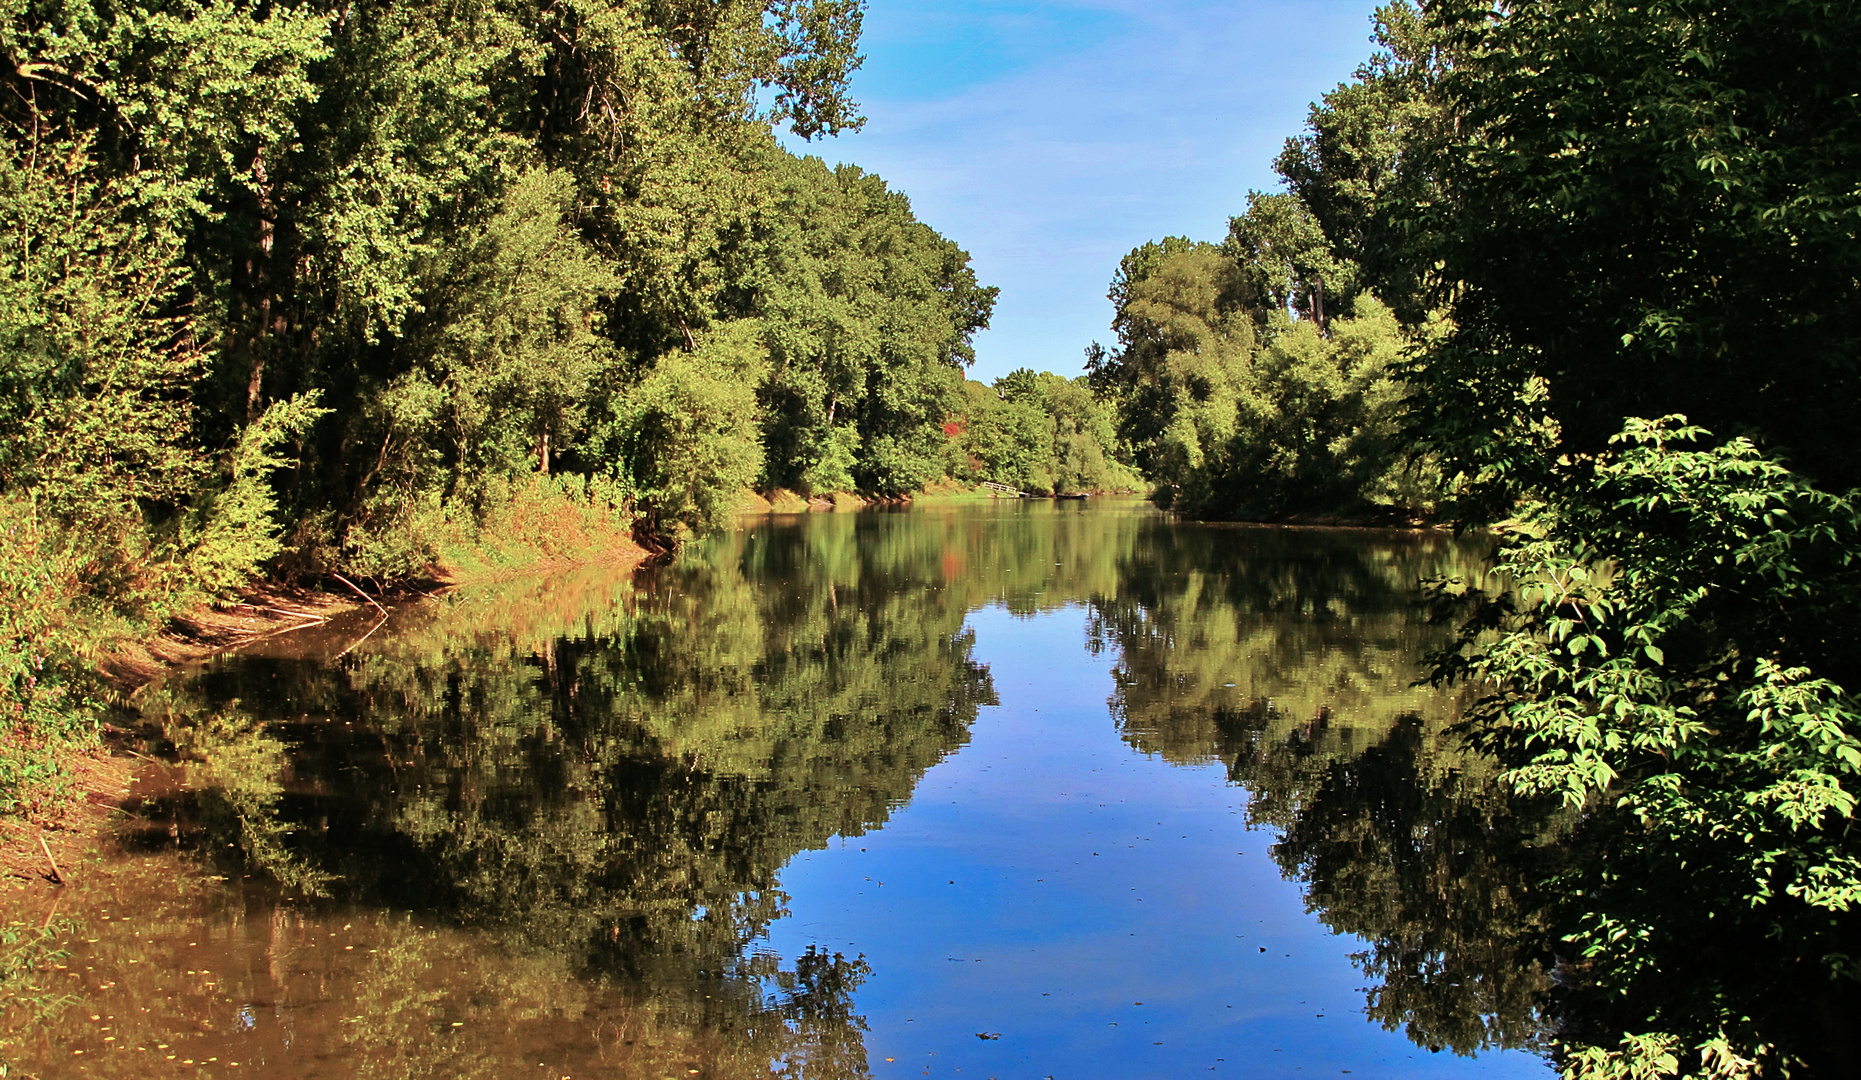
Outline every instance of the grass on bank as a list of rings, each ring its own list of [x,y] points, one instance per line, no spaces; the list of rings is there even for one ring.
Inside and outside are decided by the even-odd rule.
[[[103,720],[125,693],[116,656],[188,624],[213,622],[200,616],[235,602],[237,589],[201,589],[181,554],[154,541],[125,542],[123,534],[58,526],[26,499],[0,500],[0,725],[0,815],[55,821],[84,791],[74,766],[103,751]],[[321,549],[301,536],[276,560],[274,577],[314,585],[336,572],[358,579],[378,590],[409,579],[457,583],[548,566],[643,556],[631,533],[633,520],[614,490],[576,478],[535,477],[488,486],[473,508],[441,507],[403,516],[406,528],[345,550]]]

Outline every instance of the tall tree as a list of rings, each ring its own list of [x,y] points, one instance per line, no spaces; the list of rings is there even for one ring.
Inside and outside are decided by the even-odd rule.
[[[979,285],[966,252],[916,219],[908,199],[876,176],[850,166],[828,167],[812,157],[786,160],[781,167],[782,194],[763,225],[768,271],[745,304],[765,325],[773,365],[760,394],[767,412],[768,484],[812,491],[859,489],[890,495],[916,490],[941,472],[942,421],[960,394],[963,371],[974,359],[971,335],[986,327],[998,290]]]

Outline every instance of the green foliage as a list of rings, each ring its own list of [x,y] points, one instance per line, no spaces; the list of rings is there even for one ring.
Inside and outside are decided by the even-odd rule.
[[[497,212],[455,256],[442,287],[428,301],[437,342],[426,377],[437,390],[434,426],[446,442],[441,451],[456,471],[455,485],[469,485],[477,476],[513,474],[533,467],[545,475],[571,433],[580,430],[597,382],[613,364],[611,343],[601,335],[601,303],[618,289],[614,271],[575,233],[572,177],[564,172],[531,171],[516,179]],[[401,392],[419,398],[427,393],[416,380]]]
[[[1197,516],[1273,517],[1302,510],[1361,515],[1375,506],[1415,512],[1429,507],[1434,485],[1426,463],[1410,458],[1402,430],[1402,412],[1408,394],[1392,372],[1409,340],[1389,309],[1368,294],[1360,294],[1349,317],[1334,318],[1327,336],[1310,320],[1276,325],[1246,372],[1231,436],[1204,456],[1203,467],[1186,474],[1172,505]]]
[[[1137,465],[1158,488],[1158,501],[1197,517],[1270,519],[1300,512],[1349,515],[1426,511],[1435,485],[1429,464],[1412,456],[1401,428],[1407,393],[1393,372],[1411,338],[1387,308],[1367,293],[1356,296],[1348,315],[1322,322],[1324,282],[1348,279],[1329,259],[1321,233],[1290,196],[1255,196],[1248,216],[1235,219],[1235,238],[1227,248],[1179,242],[1145,246],[1128,256],[1112,291],[1122,346],[1115,354],[1100,350],[1092,357],[1090,379],[1099,393],[1117,403],[1120,436]],[[1289,319],[1287,304],[1307,315]]]
[[[190,321],[176,312],[187,278],[176,245],[140,221],[132,184],[108,180],[90,155],[90,140],[82,138],[0,147],[0,230],[6,237],[0,268],[0,347],[6,358],[0,383],[0,489],[36,491],[45,512],[75,526],[116,529],[144,503],[172,502],[185,496],[204,471],[204,463],[185,438],[190,411],[184,395],[203,364]]]
[[[1552,885],[1565,902],[1555,914],[1578,975],[1561,1006],[1585,1023],[1586,1036],[1570,1048],[1572,1075],[1741,1075],[1820,1064],[1827,1038],[1819,1012],[1838,1016],[1861,997],[1861,977],[1852,960],[1861,891],[1861,852],[1851,830],[1861,758],[1851,695],[1813,671],[1842,668],[1853,648],[1846,630],[1856,591],[1854,566],[1861,516],[1850,500],[1829,496],[1737,438],[1712,446],[1705,431],[1670,420],[1631,421],[1610,452],[1571,466],[1557,499],[1531,505],[1499,552],[1498,567],[1518,584],[1512,594],[1482,607],[1463,631],[1465,645],[1448,670],[1494,689],[1469,715],[1474,737],[1510,768],[1501,778],[1522,795],[1550,795],[1586,813],[1565,844],[1580,854]],[[1818,1009],[1774,993],[1786,981]]]
[[[1325,303],[1335,311],[1348,311],[1353,283],[1370,286],[1408,319],[1423,319],[1426,310],[1417,308],[1416,282],[1408,261],[1408,238],[1395,220],[1400,209],[1429,196],[1427,173],[1410,166],[1417,144],[1434,137],[1446,112],[1433,88],[1448,62],[1439,28],[1406,0],[1379,6],[1373,17],[1378,51],[1356,71],[1352,80],[1337,87],[1311,106],[1306,134],[1290,139],[1274,164],[1290,191],[1322,231],[1330,251],[1314,254],[1335,264],[1331,279],[1320,276],[1316,283],[1330,290]]]
[[[1263,307],[1275,312],[1288,311],[1315,324],[1321,331],[1328,330],[1327,289],[1331,311],[1346,311],[1355,292],[1357,271],[1350,263],[1339,258],[1316,217],[1295,194],[1265,194],[1255,191],[1249,193],[1247,212],[1231,219],[1226,250],[1250,276]]]
[[[1070,379],[1020,368],[997,380],[992,388],[970,380],[964,384],[964,405],[945,422],[945,474],[964,482],[993,481],[1037,494],[1137,491],[1142,478],[1115,459],[1116,435],[1112,410],[1093,396],[1087,378]]]
[[[1205,452],[1232,437],[1238,396],[1257,342],[1253,281],[1215,246],[1172,238],[1136,249],[1125,258],[1111,289],[1120,348],[1115,354],[1099,349],[1089,357],[1088,370],[1095,390],[1119,403],[1119,437],[1129,449],[1132,463],[1153,482],[1164,487],[1179,485],[1203,464]]]
[[[79,648],[80,628],[73,626],[73,607],[83,591],[77,575],[83,561],[63,531],[48,525],[30,504],[16,494],[0,494],[0,813],[13,812],[61,796],[62,759],[96,747],[100,727],[92,699],[94,684]]]
[[[769,271],[746,301],[763,323],[772,366],[760,390],[767,453],[764,485],[824,494],[853,488],[890,496],[917,489],[941,472],[941,424],[961,393],[962,371],[974,358],[970,337],[986,325],[998,290],[979,286],[962,250],[915,219],[908,200],[876,177],[846,165],[831,170],[812,157],[782,163],[780,195],[761,228]]]
[[[756,387],[768,365],[758,324],[747,319],[708,332],[696,352],[668,354],[622,399],[607,435],[620,480],[636,500],[645,537],[679,541],[720,524],[763,469],[763,450],[756,438]]]
[[[1855,532],[1852,374],[1856,348],[1857,75],[1842,43],[1861,31],[1851,8],[1784,1],[1735,5],[1521,2],[1500,7],[1461,1],[1430,5],[1419,36],[1439,50],[1432,97],[1444,120],[1415,130],[1378,212],[1424,302],[1444,309],[1443,333],[1407,365],[1414,430],[1451,476],[1456,515],[1469,522],[1515,519],[1501,559],[1520,584],[1509,603],[1480,605],[1445,673],[1484,680],[1495,692],[1474,715],[1472,733],[1505,761],[1513,788],[1581,807],[1552,920],[1571,976],[1559,999],[1565,1072],[1584,1077],[1836,1073],[1852,1055],[1841,1020],[1861,1007],[1858,855],[1851,840],[1857,747],[1852,692],[1861,672],[1853,645]]]
[[[190,589],[220,598],[260,577],[263,566],[283,551],[275,515],[279,507],[272,486],[272,473],[290,462],[275,452],[283,441],[300,438],[329,410],[318,407],[315,392],[272,403],[258,420],[243,430],[233,451],[229,477],[223,489],[199,495],[182,535]]]
[[[1535,385],[1543,387],[1539,408],[1556,429],[1556,443],[1542,468],[1561,453],[1600,453],[1628,418],[1682,414],[1715,432],[1746,436],[1831,492],[1861,483],[1853,441],[1855,396],[1846,392],[1861,335],[1860,289],[1861,117],[1854,108],[1857,80],[1845,45],[1861,28],[1852,8],[1784,0],[1720,6],[1683,2],[1636,4],[1545,0],[1504,7],[1456,0],[1429,8],[1428,24],[1454,62],[1440,75],[1439,102],[1455,122],[1410,149],[1411,170],[1429,181],[1417,197],[1388,207],[1435,304],[1450,309],[1452,333],[1414,370],[1420,431],[1446,456],[1450,470],[1474,477],[1498,440],[1525,437],[1516,424],[1494,429],[1495,412]],[[1512,494],[1538,483],[1522,443],[1509,480],[1471,486],[1469,514],[1501,517]]]
[[[191,2],[152,13],[108,2],[92,10],[18,0],[4,23],[8,206],[27,253],[66,265],[79,247],[134,270],[130,284],[85,285],[121,272],[89,268],[59,288],[94,294],[87,307],[15,301],[17,312],[64,312],[66,326],[18,327],[46,363],[8,374],[46,382],[19,424],[62,423],[45,411],[80,399],[54,357],[61,333],[147,337],[127,370],[92,368],[106,382],[81,414],[96,421],[95,439],[10,442],[0,473],[36,469],[71,502],[97,505],[80,462],[101,452],[179,509],[235,481],[208,477],[195,447],[236,446],[272,403],[317,394],[335,421],[294,433],[293,469],[275,485],[292,566],[406,576],[431,563],[438,521],[485,512],[485,492],[526,471],[608,475],[614,463],[591,455],[640,377],[716,322],[784,313],[775,297],[838,281],[878,336],[853,402],[813,442],[782,468],[899,491],[923,478],[950,388],[993,293],[977,288],[963,254],[911,218],[907,203],[872,176],[802,164],[773,143],[777,122],[808,138],[860,125],[847,91],[864,7],[853,0],[537,5],[526,0],[489,0],[459,8],[407,0],[287,8]],[[262,560],[256,547],[214,570],[216,592]],[[131,216],[51,212],[91,204],[134,206]],[[819,196],[844,213],[796,216],[797,202]],[[110,400],[146,403],[113,418]],[[155,460],[157,446],[179,449],[179,461]],[[817,224],[824,243],[794,238]]]

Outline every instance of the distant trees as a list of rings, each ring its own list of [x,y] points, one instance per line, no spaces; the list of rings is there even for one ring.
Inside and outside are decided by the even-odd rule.
[[[1123,453],[1155,484],[1158,503],[1197,517],[1267,519],[1302,516],[1359,520],[1402,520],[1431,515],[1441,492],[1434,460],[1404,432],[1409,389],[1398,371],[1407,352],[1436,330],[1414,280],[1412,252],[1388,208],[1426,184],[1405,163],[1443,115],[1432,88],[1444,64],[1439,31],[1403,2],[1376,12],[1377,53],[1344,84],[1312,106],[1308,135],[1290,139],[1274,165],[1289,189],[1278,193],[1251,192],[1221,245],[1174,237],[1142,245],[1123,259],[1110,289],[1117,345],[1089,348],[1087,365],[1096,393],[1116,406]]]
[[[1037,494],[1130,491],[1138,490],[1142,478],[1115,458],[1116,437],[1111,409],[1095,398],[1084,378],[1070,379],[1021,367],[988,385],[969,380],[959,404],[946,422],[943,469],[949,477],[972,482],[993,481]]]
[[[1278,518],[1289,515],[1398,516],[1424,511],[1434,496],[1433,478],[1426,462],[1412,459],[1400,429],[1405,392],[1394,371],[1409,338],[1388,308],[1368,293],[1350,291],[1351,271],[1323,255],[1322,241],[1300,250],[1293,245],[1318,235],[1307,217],[1285,218],[1303,210],[1286,196],[1256,198],[1250,215],[1234,219],[1234,239],[1222,247],[1174,238],[1139,248],[1126,258],[1112,289],[1120,341],[1115,352],[1095,346],[1088,358],[1089,377],[1100,396],[1116,403],[1123,446],[1155,487],[1158,503],[1198,517]],[[1335,289],[1325,300],[1327,276]]]

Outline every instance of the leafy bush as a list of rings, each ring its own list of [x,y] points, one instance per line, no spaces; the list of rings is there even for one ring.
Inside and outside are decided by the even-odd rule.
[[[1530,504],[1499,551],[1498,566],[1518,584],[1513,594],[1481,605],[1441,672],[1494,689],[1468,716],[1471,735],[1510,767],[1502,778],[1525,797],[1551,796],[1582,810],[1567,870],[1552,885],[1568,974],[1559,1007],[1566,1016],[1567,1071],[1575,1077],[1744,1076],[1818,1065],[1825,1017],[1850,1016],[1861,997],[1856,915],[1861,913],[1861,841],[1851,829],[1861,773],[1861,713],[1849,691],[1822,673],[1849,669],[1855,650],[1851,621],[1861,599],[1861,505],[1823,492],[1739,438],[1714,444],[1703,430],[1673,418],[1631,421],[1607,453],[1570,463],[1556,498]],[[1774,991],[1790,984],[1818,1009]]]
[[[278,503],[272,487],[272,474],[288,462],[274,452],[282,441],[302,435],[329,410],[318,407],[315,392],[276,402],[241,433],[231,456],[231,468],[222,488],[198,496],[182,539],[189,589],[218,599],[260,577],[265,565],[283,552],[277,519]]]
[[[79,561],[57,532],[47,527],[30,503],[14,495],[0,495],[0,813],[11,813],[57,795],[64,757],[96,746],[99,728],[88,670],[73,643],[78,639],[72,605],[82,591],[76,576]]]
[[[603,437],[623,488],[633,497],[643,541],[677,543],[722,523],[761,472],[764,455],[756,427],[756,387],[768,363],[758,325],[748,320],[719,327],[706,335],[695,352],[667,354],[624,398]]]

